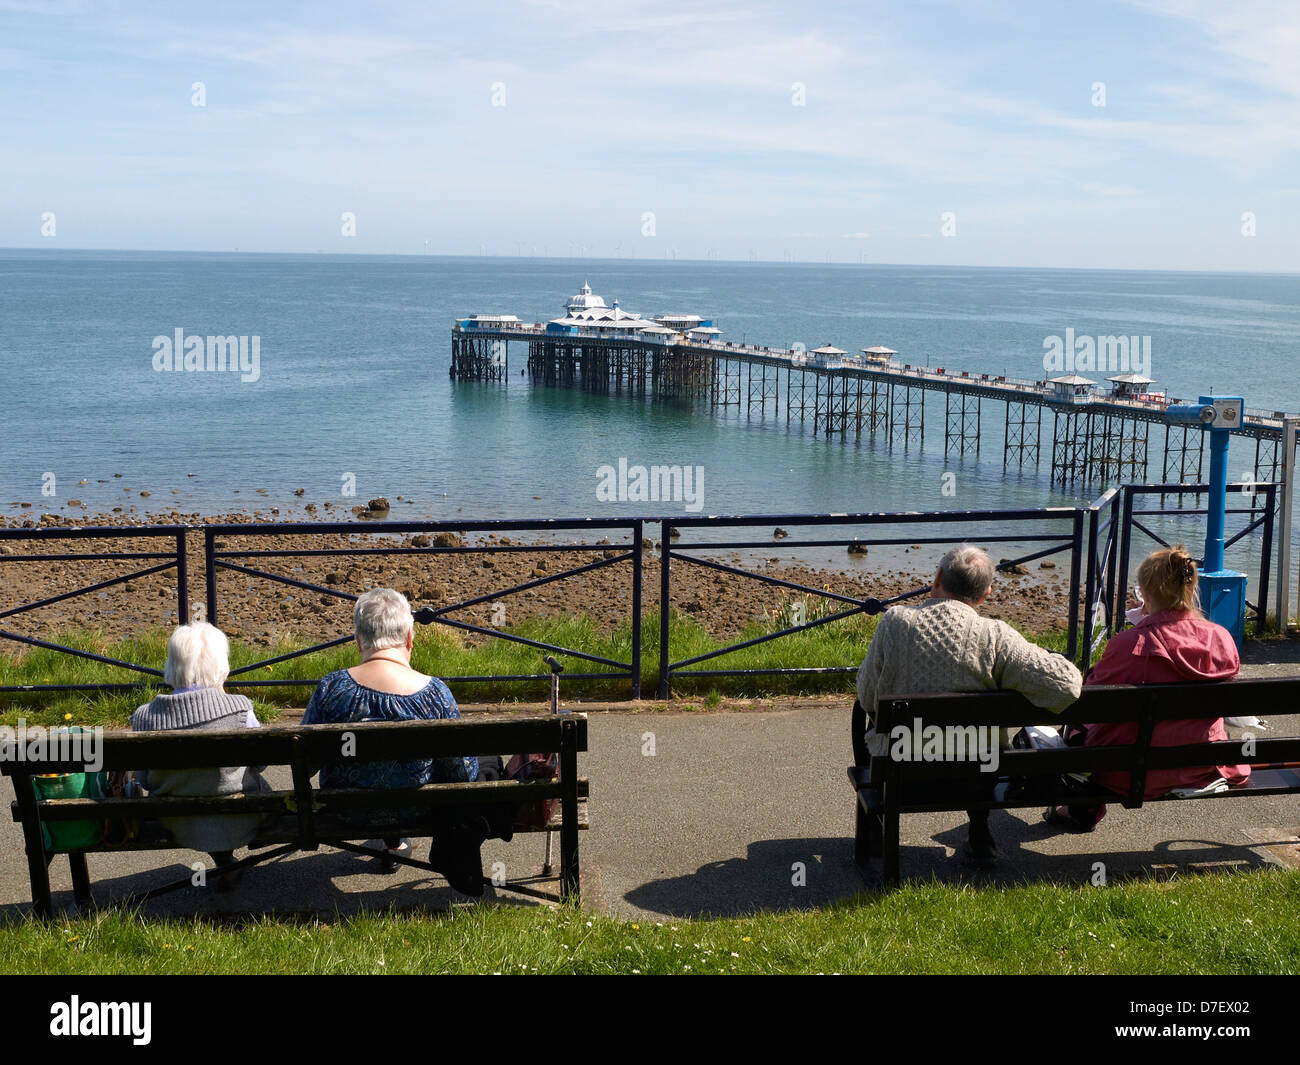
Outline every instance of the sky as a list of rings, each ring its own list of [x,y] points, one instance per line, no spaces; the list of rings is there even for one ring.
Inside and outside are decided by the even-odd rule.
[[[1300,272],[1300,6],[1291,1],[1137,0],[1130,2],[781,2],[711,0],[244,3],[198,4],[0,0],[0,247],[697,259]]]

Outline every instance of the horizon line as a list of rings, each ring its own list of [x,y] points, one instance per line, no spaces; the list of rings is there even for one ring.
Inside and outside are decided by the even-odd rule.
[[[997,265],[987,264],[866,262],[801,260],[598,257],[478,254],[470,253],[296,251],[244,251],[235,249],[113,248],[54,247],[42,245],[0,246],[0,253],[17,252],[80,253],[142,255],[285,257],[292,256],[389,259],[496,260],[515,262],[552,262],[638,264],[669,266],[677,264],[757,266],[927,269],[1014,270],[1137,273],[1161,273],[1295,277],[1300,276],[1300,270],[1216,270],[1197,268]]]

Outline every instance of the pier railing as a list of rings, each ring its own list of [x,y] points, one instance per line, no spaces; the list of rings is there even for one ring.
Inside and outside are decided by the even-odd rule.
[[[53,677],[49,684],[0,684],[0,692],[125,690],[161,682],[161,664],[130,661],[11,629],[4,620],[87,595],[105,596],[128,581],[175,571],[175,592],[163,591],[157,618],[132,616],[138,630],[191,620],[232,621],[241,602],[248,616],[249,580],[233,589],[232,575],[291,592],[319,612],[310,622],[323,637],[307,646],[236,666],[227,683],[236,688],[310,686],[317,676],[263,678],[262,670],[352,641],[351,615],[325,617],[324,603],[350,604],[358,596],[327,576],[324,582],[297,575],[303,560],[339,557],[356,561],[463,556],[489,560],[514,553],[541,560],[527,579],[491,586],[495,567],[481,566],[482,589],[463,597],[413,594],[414,621],[535,649],[539,666],[543,654],[564,656],[580,667],[565,678],[625,682],[633,699],[641,697],[645,678],[663,698],[677,679],[806,675],[850,675],[860,664],[726,668],[727,655],[926,596],[929,580],[899,591],[896,581],[885,591],[878,564],[869,580],[883,587],[878,595],[815,586],[775,567],[762,572],[744,558],[776,550],[822,568],[829,552],[858,553],[909,546],[929,549],[921,564],[928,574],[944,549],[966,541],[991,548],[1001,573],[1023,575],[1025,565],[1054,559],[1065,579],[1065,653],[1085,669],[1109,635],[1122,625],[1132,568],[1147,549],[1166,544],[1154,517],[1203,520],[1205,485],[1138,485],[1112,489],[1087,506],[929,513],[638,517],[598,519],[266,524],[93,528],[0,529],[0,543],[23,546],[0,553],[0,575],[18,566],[48,567],[49,592],[0,608],[0,646],[7,641],[127,670],[136,680],[122,683],[74,683]],[[626,572],[617,612],[627,619],[629,639],[616,647],[565,646],[464,617],[516,595],[610,568]],[[774,631],[739,639],[703,653],[687,654],[673,647],[672,611],[683,609],[684,573],[694,568],[771,588],[774,602],[821,602],[815,617],[782,609]],[[1249,604],[1257,631],[1264,625],[1273,555],[1277,484],[1234,485],[1228,514],[1242,516],[1241,526],[1228,540],[1229,549],[1259,534],[1259,574]],[[645,568],[659,565],[659,638],[647,662],[642,644]],[[204,601],[191,603],[187,593],[185,535],[200,537],[204,558]],[[444,677],[453,685],[542,681],[550,674],[539,671]],[[50,566],[92,567],[77,582],[54,576]],[[1151,497],[1188,497],[1192,506],[1148,506]],[[118,563],[147,564],[122,574],[111,567]],[[112,549],[111,541],[137,540],[125,549]],[[87,609],[84,627],[93,627],[97,616]],[[773,540],[776,526],[787,535]]]

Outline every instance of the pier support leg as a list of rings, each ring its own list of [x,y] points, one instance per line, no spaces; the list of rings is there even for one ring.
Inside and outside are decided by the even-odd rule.
[[[959,456],[972,452],[978,457],[980,442],[981,403],[978,396],[972,396],[964,392],[946,391],[945,396],[945,456],[955,450]]]

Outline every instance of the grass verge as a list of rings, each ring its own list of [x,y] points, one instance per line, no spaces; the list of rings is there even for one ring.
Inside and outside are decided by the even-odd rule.
[[[697,669],[792,669],[858,665],[865,656],[877,619],[859,615],[724,654],[687,668]],[[417,628],[413,666],[443,679],[545,673],[540,649],[510,640],[469,637],[457,629],[435,626]],[[135,707],[147,701],[159,687],[155,682],[126,692],[5,693],[0,723],[61,724],[124,726]],[[232,676],[226,688],[252,696],[261,720],[274,720],[284,706],[302,706],[312,692],[308,681],[357,663],[356,648],[350,643]],[[29,647],[0,657],[0,685],[117,684],[139,682],[141,675],[124,668],[47,649]],[[853,674],[758,674],[740,677],[673,677],[674,695],[699,695],[715,702],[723,695],[746,698],[769,695],[852,691]],[[586,615],[531,619],[503,632],[553,646],[575,648],[607,660],[631,662],[631,623],[607,631]],[[110,639],[96,632],[81,631],[44,637],[83,651],[161,669],[166,657],[167,631],[143,632],[129,639]],[[697,657],[731,644],[764,636],[790,623],[787,616],[750,624],[735,640],[716,638],[688,615],[671,611],[669,644],[675,663]],[[561,685],[565,697],[617,700],[630,697],[630,682],[607,665],[560,654],[568,672]],[[548,681],[451,681],[452,692],[462,701],[517,701],[535,707],[549,697]],[[649,698],[657,691],[660,635],[658,614],[647,615],[642,624],[642,693]],[[268,649],[231,640],[232,670],[310,646],[307,640],[288,639]],[[302,680],[303,685],[263,688],[239,687],[239,679]],[[1064,651],[1066,636],[1062,631],[1034,635],[1036,642],[1052,650]],[[597,673],[593,679],[573,679],[575,673]]]
[[[1133,880],[1102,888],[1041,884],[994,890],[912,883],[889,895],[865,895],[825,909],[712,920],[667,919],[626,922],[578,910],[484,905],[445,914],[393,913],[328,920],[258,919],[232,926],[192,920],[141,921],[119,911],[50,924],[22,920],[0,933],[0,972],[11,974],[468,973],[693,974],[705,973],[1276,974],[1300,972],[1300,871],[1266,870],[1246,873],[1217,873],[1163,881]]]

